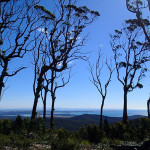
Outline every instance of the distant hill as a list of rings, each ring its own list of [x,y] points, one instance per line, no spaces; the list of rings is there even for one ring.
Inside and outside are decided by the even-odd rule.
[[[70,131],[78,130],[83,124],[86,128],[88,125],[89,124],[95,124],[99,125],[99,117],[100,119],[99,115],[85,114],[83,115],[81,115],[69,118],[54,118],[55,124],[56,129],[58,129],[62,127]],[[113,123],[118,121],[122,121],[122,117],[113,117],[103,116],[103,122],[107,117],[107,119],[109,123]],[[138,119],[142,117],[146,117],[145,116],[139,115],[135,115],[133,116],[129,116],[128,118],[129,120]],[[47,118],[46,123],[47,126],[49,126],[49,122],[50,120],[51,119]]]
[[[83,114],[85,115],[80,115],[68,118],[59,117],[55,117],[54,120],[56,129],[58,129],[62,127],[70,131],[73,131],[78,130],[83,124],[86,128],[88,125],[89,124],[95,124],[99,125],[99,121],[100,117],[99,115],[89,114]],[[19,111],[21,112],[17,111],[18,112],[14,111],[7,111],[9,112],[5,111],[7,112],[0,112],[0,119],[4,119],[7,118],[12,120],[16,120],[15,119],[18,113],[19,114],[28,114],[28,115],[32,113],[29,111]],[[110,124],[118,121],[122,121],[122,117],[113,117],[103,116],[103,122],[107,117],[107,119]],[[132,115],[134,116],[129,116],[128,119],[131,120],[137,119],[145,116],[139,115]],[[49,127],[50,119],[51,118],[46,118],[46,126]],[[24,118],[23,116],[20,117]]]

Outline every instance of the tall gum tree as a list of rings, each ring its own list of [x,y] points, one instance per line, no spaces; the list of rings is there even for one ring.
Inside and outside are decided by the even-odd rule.
[[[38,18],[35,14],[34,11],[34,6],[39,2],[33,0],[29,1],[25,0],[24,1],[8,0],[3,0],[5,1],[0,1],[0,98],[2,95],[2,90],[5,86],[6,80],[7,77],[11,77],[15,75],[20,71],[26,67],[19,67],[15,70],[12,66],[12,64],[19,58],[21,61],[23,57],[27,52],[32,50],[31,43],[32,45],[33,40],[31,37],[31,35],[36,28],[35,29],[35,24],[37,24]]]
[[[112,75],[112,74],[114,70],[112,67],[112,65],[111,60],[109,65],[108,62],[107,58],[105,64],[103,64],[101,52],[101,51],[100,49],[98,56],[95,67],[93,66],[89,63],[89,70],[91,75],[91,79],[90,80],[97,89],[99,93],[101,96],[102,100],[100,112],[100,118],[99,129],[102,130],[102,125],[103,113],[103,109],[104,105],[108,90],[108,87],[111,81]],[[104,73],[104,67],[107,68],[108,72],[107,71],[108,77],[106,74],[107,78],[105,82],[101,75]],[[105,71],[106,73],[106,70]]]
[[[72,61],[69,66],[64,70],[60,72],[55,71],[54,67],[46,72],[45,73],[43,77],[43,81],[42,85],[41,96],[43,103],[43,118],[44,122],[43,127],[43,135],[45,132],[45,128],[46,114],[46,110],[47,96],[50,91],[51,99],[51,111],[50,124],[50,128],[53,129],[54,125],[54,119],[53,119],[55,107],[56,93],[57,89],[58,89],[65,86],[69,83],[71,75],[70,76],[72,65],[71,66]],[[36,81],[39,76],[41,66],[44,66],[46,63],[48,56],[50,60],[50,55],[47,55],[45,52],[40,54],[41,47],[40,45],[42,44],[38,44],[38,46],[34,51],[33,55],[34,61],[34,77],[33,90],[35,95],[36,87]],[[61,68],[62,63],[60,63],[57,65],[58,69],[60,65]]]
[[[150,47],[150,34],[149,30],[150,26],[150,0],[126,0],[126,6],[129,12],[130,11],[132,13],[136,14],[136,19],[130,19],[125,22],[127,22],[129,26],[135,24],[133,25],[138,26],[143,30],[143,34],[144,34],[148,44]],[[147,104],[148,118],[150,118],[150,115],[149,111],[150,107],[149,107],[150,102],[148,99]]]
[[[133,91],[136,88],[143,88],[143,86],[141,83],[142,78],[144,77],[147,70],[146,66],[145,68],[145,64],[148,60],[149,62],[149,50],[147,42],[146,43],[144,39],[142,39],[142,33],[141,28],[138,27],[133,25],[134,26],[127,26],[120,31],[119,30],[115,30],[115,34],[113,35],[111,35],[111,46],[114,53],[115,66],[117,74],[117,78],[122,85],[123,86],[124,96],[123,116],[123,122],[126,123],[127,123],[128,116],[127,115],[127,97],[128,93]]]
[[[78,7],[75,4],[76,1],[68,0],[58,0],[54,2],[54,8],[52,13],[43,6],[37,5],[35,7],[36,11],[37,9],[38,14],[41,18],[41,22],[45,22],[44,23],[43,27],[38,30],[43,33],[37,41],[36,45],[39,49],[39,57],[38,62],[40,62],[40,59],[45,59],[45,64],[41,65],[38,71],[39,71],[37,79],[34,83],[35,88],[34,95],[34,102],[33,106],[31,119],[34,119],[36,116],[36,111],[38,100],[40,96],[40,93],[42,89],[42,83],[44,79],[43,77],[46,72],[50,70],[54,70],[56,72],[60,72],[66,69],[69,62],[75,59],[79,59],[79,58],[83,59],[86,58],[81,52],[81,50],[80,50],[84,43],[86,36],[84,37],[80,40],[78,40],[82,32],[85,28],[86,27],[94,21],[95,17],[100,16],[98,12],[89,10],[86,6]],[[61,66],[59,65],[57,64],[61,64]],[[43,56],[44,53],[44,58]]]
[[[130,19],[126,22],[130,25],[133,25],[134,23],[134,25],[139,27],[143,30],[143,34],[144,34],[147,40],[147,41],[149,44],[150,46],[150,34],[149,30],[150,24],[150,12],[149,14],[150,8],[150,0],[126,0],[126,6],[129,12],[130,11],[132,14],[133,12],[136,16],[136,19]]]

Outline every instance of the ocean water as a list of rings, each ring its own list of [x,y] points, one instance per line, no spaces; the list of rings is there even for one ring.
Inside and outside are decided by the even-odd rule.
[[[67,117],[71,116],[74,116],[86,114],[94,114],[98,115],[100,114],[100,110],[90,110],[86,111],[55,111],[55,116],[69,116]],[[103,112],[103,115],[111,117],[122,117],[123,113],[123,110],[106,109],[105,109]],[[147,110],[128,110],[128,116],[138,115],[147,116]]]
[[[79,115],[88,114],[94,114],[98,115],[100,114],[100,110],[65,110],[57,111],[57,109],[54,113],[54,116],[57,117],[63,117],[68,118],[66,117],[71,117]],[[31,110],[18,110],[20,111],[16,110],[8,110],[6,111],[0,111],[0,116],[6,116],[13,117],[19,115],[25,117],[30,117],[31,115]],[[122,117],[123,113],[123,110],[115,109],[104,109],[103,114],[103,115],[111,117]],[[128,110],[128,116],[138,115],[147,116],[147,110],[130,110],[132,109]],[[42,116],[43,112],[44,111],[40,110],[38,112],[38,116]],[[50,112],[47,112],[47,117],[51,116],[50,115]]]

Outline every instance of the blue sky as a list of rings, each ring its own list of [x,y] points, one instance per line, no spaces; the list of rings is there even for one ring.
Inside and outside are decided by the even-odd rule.
[[[132,13],[128,12],[126,8],[125,1],[115,0],[90,0],[82,1],[84,0],[79,0],[77,5],[86,5],[88,8],[99,11],[101,16],[97,18],[94,22],[85,29],[85,33],[89,33],[86,44],[82,49],[84,52],[91,51],[90,56],[91,63],[94,63],[98,53],[99,47],[100,46],[103,52],[103,56],[111,57],[113,54],[110,45],[110,41],[109,34],[113,33],[114,29],[120,29],[126,19],[132,18],[136,17]],[[63,88],[58,90],[56,94],[56,108],[89,108],[93,109],[98,108],[99,110],[101,103],[101,97],[96,88],[92,84],[89,80],[90,74],[87,68],[89,63],[79,60],[74,62],[74,66],[72,70],[73,76],[67,86]],[[1,102],[0,103],[0,109],[5,108],[32,108],[34,98],[33,93],[32,87],[33,81],[33,67],[31,63],[32,57],[25,56],[22,64],[29,67],[19,73],[14,77],[8,79],[6,88],[8,87],[4,94]],[[123,109],[123,89],[121,85],[116,78],[116,74],[114,72],[112,80],[108,89],[108,93],[106,99],[104,109]],[[137,89],[131,93],[128,94],[128,109],[146,109],[146,103],[149,96],[150,79],[149,76],[143,80],[144,88],[142,89]],[[47,9],[52,8],[51,1],[46,0],[42,0],[41,4],[46,6]],[[50,109],[51,100],[49,95],[47,107]],[[42,108],[42,103],[39,99],[38,108]],[[104,72],[103,77],[107,76],[107,72]],[[17,61],[13,66],[14,68],[18,61]],[[85,35],[83,34],[81,37]]]

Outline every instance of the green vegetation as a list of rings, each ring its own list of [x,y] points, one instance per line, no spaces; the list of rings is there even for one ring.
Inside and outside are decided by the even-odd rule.
[[[134,145],[141,144],[142,141],[147,141],[150,137],[150,120],[146,118],[142,118],[134,120],[128,121],[127,124],[123,124],[121,121],[111,124],[109,124],[106,119],[103,123],[103,129],[104,130],[100,131],[98,126],[96,125],[89,124],[87,128],[83,126],[78,130],[70,132],[63,128],[57,129],[52,130],[47,128],[45,134],[43,134],[43,118],[36,118],[34,121],[34,127],[32,130],[30,127],[30,118],[25,118],[23,119],[18,115],[14,121],[8,119],[0,120],[0,148],[3,149],[7,147],[22,149],[34,149],[34,147],[38,147],[40,149],[64,150],[76,150],[89,149],[89,150],[93,148],[98,149],[105,149],[109,150],[111,144]]]

